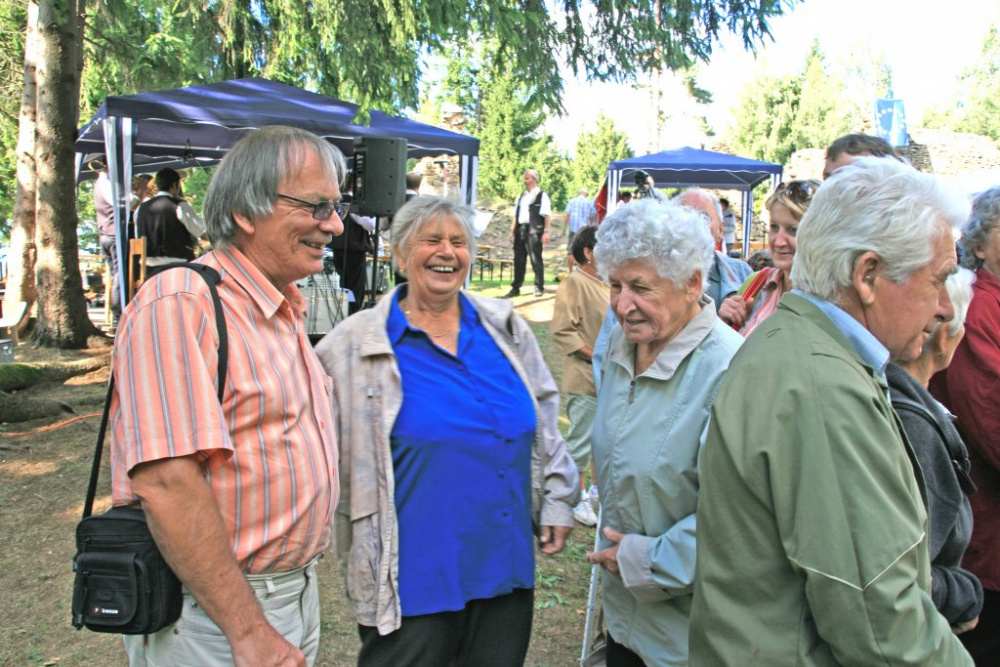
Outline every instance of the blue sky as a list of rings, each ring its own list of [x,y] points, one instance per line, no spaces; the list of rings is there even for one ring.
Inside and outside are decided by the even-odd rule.
[[[1000,4],[995,0],[807,0],[771,22],[774,41],[763,44],[756,56],[743,50],[737,38],[726,35],[708,64],[701,66],[698,81],[714,95],[715,102],[708,110],[708,119],[721,136],[731,122],[731,111],[760,66],[772,74],[787,74],[801,70],[812,41],[817,38],[830,66],[837,69],[852,50],[865,49],[883,56],[893,69],[895,96],[903,99],[911,123],[919,121],[928,105],[955,98],[957,77],[976,61],[989,24],[1000,22]],[[639,128],[646,123],[642,110],[648,108],[649,93],[623,86],[567,81],[564,103],[569,115],[546,125],[564,149],[572,150],[580,130],[591,130],[600,111],[614,117],[618,125],[629,133],[638,152],[644,152],[645,137]],[[679,136],[676,145],[687,143]]]

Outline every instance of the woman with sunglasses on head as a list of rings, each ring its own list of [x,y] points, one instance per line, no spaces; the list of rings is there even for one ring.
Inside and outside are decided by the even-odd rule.
[[[506,301],[463,292],[475,248],[473,209],[444,198],[419,196],[406,203],[393,218],[391,239],[394,261],[408,279],[372,307],[342,321],[315,349],[333,382],[334,426],[340,446],[341,499],[335,523],[336,543],[351,609],[361,638],[360,667],[405,665],[409,667],[466,666],[520,667],[524,662],[532,625],[535,561],[534,532],[544,555],[559,553],[573,524],[572,510],[579,495],[579,475],[559,433],[559,393],[529,326]]]
[[[765,203],[770,217],[768,240],[773,266],[756,272],[746,279],[737,294],[725,299],[719,309],[720,317],[729,322],[745,337],[773,312],[783,294],[791,289],[790,276],[795,254],[797,228],[821,182],[814,180],[793,180],[779,185]]]

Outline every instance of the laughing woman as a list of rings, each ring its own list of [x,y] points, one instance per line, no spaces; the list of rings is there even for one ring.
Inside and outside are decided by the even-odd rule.
[[[602,548],[587,559],[605,568],[603,603],[608,632],[607,667],[672,666],[687,665],[688,631],[696,550],[695,521],[699,484],[698,459],[712,401],[730,361],[743,339],[717,316],[712,300],[702,295],[704,283],[714,258],[713,241],[701,213],[673,204],[644,200],[618,209],[600,227],[594,252],[599,270],[611,286],[611,308],[622,327],[612,330],[599,393],[591,442],[603,509]]]
[[[572,510],[579,492],[578,474],[558,431],[559,395],[529,327],[507,302],[462,292],[474,251],[473,210],[449,200],[427,196],[414,198],[396,213],[392,228],[393,256],[408,280],[370,309],[357,313],[336,327],[317,347],[319,357],[334,381],[335,426],[340,446],[341,499],[336,520],[336,547],[361,643],[359,666],[522,665],[527,651],[533,612],[534,554],[533,525],[545,555],[560,552],[573,523]]]

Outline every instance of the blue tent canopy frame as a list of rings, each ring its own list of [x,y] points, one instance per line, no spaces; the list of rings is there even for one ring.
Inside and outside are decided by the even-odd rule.
[[[310,131],[336,144],[347,156],[352,154],[355,137],[400,137],[406,139],[408,158],[460,155],[460,194],[462,202],[472,205],[476,199],[479,139],[372,110],[368,126],[353,124],[359,105],[265,79],[246,78],[134,95],[108,97],[93,118],[78,131],[76,145],[78,181],[96,177],[84,165],[96,158],[103,158],[109,169],[119,239],[123,239],[133,172],[154,172],[164,168],[188,168],[217,163],[244,134],[269,125],[289,125]],[[123,248],[119,241],[119,266],[126,266]],[[124,281],[119,281],[123,293],[122,304],[126,303]]]
[[[678,188],[699,187],[711,189],[740,191],[742,195],[741,209],[743,222],[743,256],[748,257],[753,213],[753,188],[769,178],[773,187],[780,183],[783,170],[781,165],[689,147],[684,147],[648,155],[620,160],[610,163],[607,176],[608,188],[608,213],[612,212],[617,206],[618,195],[622,183],[631,183],[636,172],[640,170],[647,172],[654,180],[657,188]]]

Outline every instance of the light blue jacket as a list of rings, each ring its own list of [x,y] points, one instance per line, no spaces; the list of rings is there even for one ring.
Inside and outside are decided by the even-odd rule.
[[[723,253],[716,251],[716,258],[709,272],[704,293],[712,299],[717,310],[721,302],[725,297],[738,291],[747,277],[753,273],[752,269],[747,263],[735,258],[728,257]],[[605,354],[608,348],[609,337],[617,322],[613,310],[609,308],[594,345],[593,350],[592,369],[596,386],[600,387]]]
[[[721,252],[715,251],[716,258],[709,272],[708,283],[705,290],[705,294],[712,298],[717,307],[728,296],[738,291],[747,277],[753,273],[752,268],[744,261],[730,257]]]
[[[714,305],[703,296],[702,310],[668,345],[647,370],[634,379],[634,344],[625,339],[620,328],[612,330],[592,438],[594,458],[603,507],[604,524],[625,534],[617,556],[621,577],[605,574],[603,600],[607,627],[615,641],[638,653],[648,666],[687,665],[688,624],[695,564],[695,516],[699,487],[698,460],[711,406],[721,379],[743,339],[716,316]],[[604,538],[601,549],[612,545]]]

